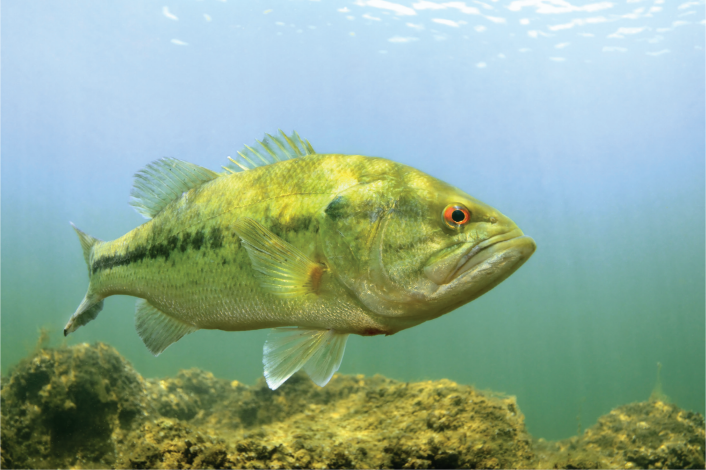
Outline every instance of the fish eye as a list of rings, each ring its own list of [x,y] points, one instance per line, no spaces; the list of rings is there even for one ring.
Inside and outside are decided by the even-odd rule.
[[[471,217],[471,213],[465,206],[458,204],[452,204],[447,206],[446,207],[441,215],[444,221],[448,226],[455,229],[461,226],[466,224],[470,221]]]

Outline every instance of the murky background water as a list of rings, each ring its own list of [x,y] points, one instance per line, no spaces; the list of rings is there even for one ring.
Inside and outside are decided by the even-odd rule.
[[[615,406],[648,398],[661,361],[664,392],[681,407],[704,413],[704,139],[704,2],[515,0],[451,2],[411,1],[117,1],[3,1],[2,25],[2,374],[32,349],[41,326],[49,327],[55,345],[62,343],[61,330],[86,291],[87,274],[79,243],[68,221],[100,239],[115,239],[145,221],[127,204],[133,173],[154,159],[167,155],[218,170],[243,145],[279,128],[298,131],[321,153],[353,153],[381,156],[409,164],[461,188],[511,217],[539,246],[531,261],[487,295],[441,318],[390,337],[350,338],[341,369],[343,373],[383,374],[401,380],[448,379],[515,395],[533,435],[555,439],[572,435]],[[116,347],[145,376],[173,375],[179,368],[200,367],[219,376],[252,383],[262,374],[261,355],[266,331],[235,333],[201,331],[184,338],[155,359],[142,344],[133,327],[134,298],[111,297],[97,320],[68,337],[68,343],[104,341]]]

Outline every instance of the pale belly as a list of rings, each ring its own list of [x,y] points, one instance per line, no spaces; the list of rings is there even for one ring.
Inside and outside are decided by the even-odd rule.
[[[240,276],[227,277],[218,272],[181,275],[168,274],[163,271],[161,276],[153,276],[154,269],[149,269],[150,275],[146,272],[121,273],[115,272],[107,276],[101,286],[102,296],[127,295],[145,299],[165,314],[202,329],[218,329],[228,331],[240,331],[289,326],[305,327],[319,329],[334,329],[341,332],[364,335],[391,334],[402,329],[395,320],[375,315],[354,298],[347,291],[330,280],[322,286],[322,293],[301,298],[285,299],[263,291],[254,279],[244,279]]]

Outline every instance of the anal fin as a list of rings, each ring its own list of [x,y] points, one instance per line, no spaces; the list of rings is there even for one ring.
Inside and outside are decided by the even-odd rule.
[[[168,346],[177,341],[187,334],[199,329],[199,328],[174,318],[161,311],[144,299],[139,299],[136,305],[135,324],[137,332],[147,348],[156,356],[165,350]]]
[[[295,373],[303,367],[314,382],[321,387],[325,386],[340,366],[344,352],[348,334],[339,333],[334,330],[318,330],[302,328],[274,328],[270,333],[263,349],[263,356],[264,374],[269,387],[273,390],[277,388]]]

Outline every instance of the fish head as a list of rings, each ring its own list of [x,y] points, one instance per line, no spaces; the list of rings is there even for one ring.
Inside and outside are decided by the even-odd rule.
[[[367,307],[378,315],[405,319],[414,324],[443,315],[477,298],[499,284],[521,266],[537,249],[534,240],[524,234],[512,220],[495,209],[452,186],[415,169],[399,164],[400,169],[372,182],[358,185],[337,196],[326,209],[321,232],[322,244],[331,269],[339,280]]]

